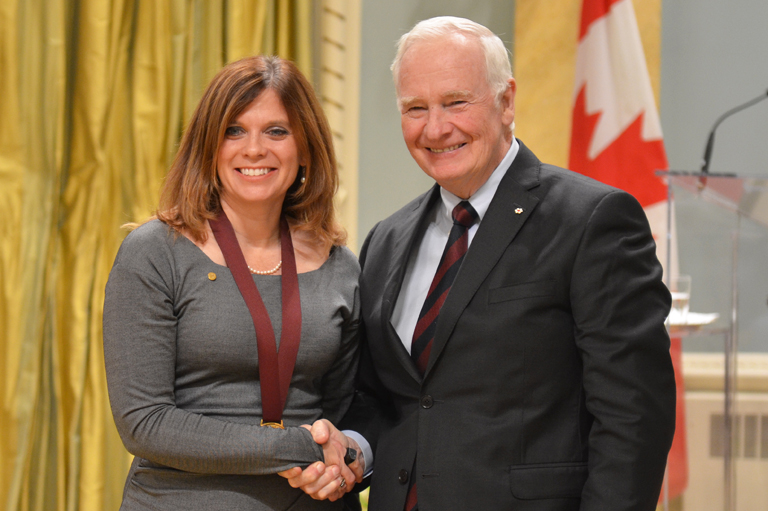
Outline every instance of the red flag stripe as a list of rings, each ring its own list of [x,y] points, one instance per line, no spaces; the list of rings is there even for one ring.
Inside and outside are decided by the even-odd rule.
[[[588,31],[591,24],[600,18],[606,15],[610,10],[611,6],[622,0],[584,0],[582,9],[579,39],[583,38]]]

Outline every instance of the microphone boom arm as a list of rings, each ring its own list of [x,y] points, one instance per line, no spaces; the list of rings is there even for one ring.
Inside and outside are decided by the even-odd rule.
[[[748,101],[722,114],[716,121],[710,131],[705,149],[701,170],[703,174],[709,173],[709,168],[710,160],[714,144],[715,131],[719,125],[727,118],[734,114],[751,106],[767,98],[768,98],[768,90],[759,96]]]

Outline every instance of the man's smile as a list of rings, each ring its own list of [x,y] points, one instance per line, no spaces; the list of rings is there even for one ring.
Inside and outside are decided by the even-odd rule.
[[[429,151],[436,154],[443,153],[455,150],[467,144],[465,143],[461,143],[450,147],[440,149],[436,148],[427,148]]]

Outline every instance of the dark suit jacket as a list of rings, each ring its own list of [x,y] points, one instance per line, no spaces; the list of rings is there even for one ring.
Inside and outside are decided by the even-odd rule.
[[[419,510],[653,510],[659,494],[667,454],[674,432],[675,384],[664,321],[671,304],[644,211],[632,196],[580,175],[542,163],[521,143],[520,151],[500,185],[472,243],[440,315],[426,375],[422,380],[390,322],[411,250],[425,229],[425,216],[440,198],[437,186],[373,228],[361,252],[361,298],[365,331],[358,395],[344,426],[358,429],[375,448],[375,467],[371,482],[370,511],[402,511],[412,469],[418,484]]]

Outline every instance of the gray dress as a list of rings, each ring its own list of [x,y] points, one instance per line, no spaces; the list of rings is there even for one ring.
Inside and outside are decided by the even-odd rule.
[[[350,404],[357,365],[359,306],[357,258],[345,247],[334,247],[327,261],[316,271],[299,274],[302,314],[302,338],[284,413],[285,431],[260,426],[261,410],[257,347],[252,319],[228,268],[212,262],[197,246],[156,219],[130,233],[121,246],[107,283],[104,310],[104,350],[110,402],[117,429],[128,451],[136,455],[126,482],[122,510],[271,510],[340,509],[341,503],[317,502],[292,487],[275,472],[323,459],[322,449],[314,443],[309,432],[299,426],[322,417],[337,423]],[[281,276],[255,276],[255,280],[270,317],[279,343],[281,327]]]

